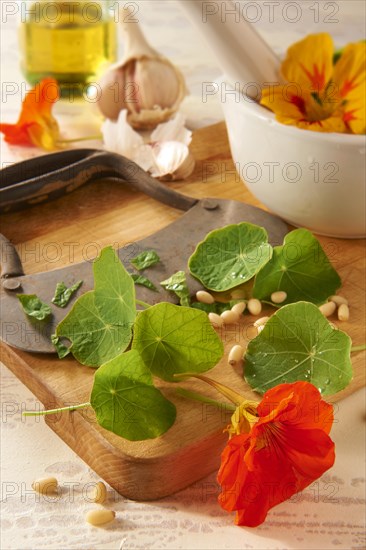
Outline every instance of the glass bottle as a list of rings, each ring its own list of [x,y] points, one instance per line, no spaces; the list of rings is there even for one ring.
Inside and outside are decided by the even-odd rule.
[[[62,95],[68,95],[72,89],[77,95],[83,94],[90,83],[96,81],[107,65],[115,61],[117,53],[117,40],[114,8],[118,5],[107,0],[98,1],[72,0],[45,0],[35,1],[21,1],[21,20],[20,33],[21,65],[23,73],[29,84],[34,85],[44,77],[54,77],[59,83]]]

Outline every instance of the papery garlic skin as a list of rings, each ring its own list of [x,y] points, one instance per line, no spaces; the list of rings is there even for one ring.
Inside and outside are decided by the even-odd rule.
[[[152,149],[154,157],[154,165],[150,170],[152,176],[165,181],[173,181],[188,178],[192,173],[195,167],[195,160],[193,156],[190,152],[188,146],[183,143],[175,141],[165,141],[153,144]]]
[[[154,163],[154,158],[151,147],[144,143],[143,137],[133,130],[127,121],[128,110],[124,110],[120,112],[117,122],[106,119],[101,128],[105,148],[109,151],[122,155],[135,162],[146,171],[150,170]]]
[[[164,181],[170,181],[188,178],[193,172],[195,165],[195,160],[188,147],[193,133],[184,127],[185,117],[179,113],[169,122],[159,125],[151,136],[151,142],[146,144],[142,136],[135,131],[129,124],[127,120],[127,109],[120,112],[117,122],[106,120],[101,127],[105,149],[120,154],[133,161],[146,171],[150,172],[152,176]]]
[[[182,101],[187,94],[187,90],[183,75],[169,60],[161,55],[148,44],[137,23],[129,20],[124,13],[121,21],[130,21],[123,23],[125,38],[125,55],[122,61],[109,69],[100,80],[101,94],[98,105],[103,115],[112,120],[116,120],[121,110],[126,109],[128,113],[128,121],[135,129],[154,129],[158,124],[167,120],[177,111]]]

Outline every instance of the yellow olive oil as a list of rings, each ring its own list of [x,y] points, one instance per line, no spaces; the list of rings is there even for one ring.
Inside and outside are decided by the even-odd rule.
[[[117,47],[116,26],[110,14],[105,9],[106,2],[50,2],[33,2],[29,7],[26,17],[20,28],[20,43],[22,55],[22,70],[28,82],[33,85],[46,77],[54,77],[59,83],[63,94],[71,89],[80,94],[84,92],[86,87],[97,79],[106,67],[116,59]]]

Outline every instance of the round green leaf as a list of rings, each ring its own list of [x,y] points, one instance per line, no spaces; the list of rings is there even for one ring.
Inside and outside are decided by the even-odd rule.
[[[348,335],[332,326],[315,305],[307,302],[300,302],[282,307],[270,318],[258,336],[249,342],[245,358],[244,371],[245,379],[255,391],[262,393],[275,386],[282,383],[289,383],[301,380],[308,381],[318,388],[323,395],[332,395],[346,387],[352,379],[352,366],[350,357],[351,341]]]
[[[231,225],[210,232],[202,242],[198,244],[196,250],[189,260],[189,268],[192,275],[196,278],[208,289],[219,292],[231,289],[251,279],[272,256],[272,248],[268,243],[268,234],[264,228],[248,223],[240,223]]]
[[[106,247],[101,252],[100,256],[94,261],[93,266],[95,288],[95,304],[104,320],[107,322],[118,325],[120,324],[133,323],[136,315],[135,294],[135,288],[133,280],[122,264],[112,247]]]
[[[156,438],[168,430],[174,422],[176,417],[176,407],[164,397],[160,391],[153,386],[151,374],[137,351],[132,350],[117,357],[100,367],[96,372],[90,402],[95,412],[99,424],[106,429],[128,440],[135,441]]]
[[[72,342],[72,344],[69,349],[77,360],[82,364],[94,367],[98,367],[102,364],[123,352],[129,344],[131,339],[131,327],[130,323],[113,325],[105,320],[96,306],[94,301],[95,295],[94,291],[90,291],[81,296],[75,303],[73,307],[69,313],[57,327],[56,332],[56,337],[61,338],[66,338]]]
[[[177,373],[193,372],[197,373],[204,372],[216,365],[223,355],[223,344],[208,320],[206,313],[195,309],[163,302],[139,313],[134,326],[134,333],[132,348],[138,350],[147,366],[153,374],[167,381],[176,381],[173,375]]]
[[[272,259],[260,270],[256,277],[253,289],[253,296],[261,300],[271,302],[271,293],[280,290],[287,292],[287,298],[281,305],[287,304],[302,300],[318,304],[325,302],[330,295],[334,294],[341,285],[341,279],[327,257],[318,240],[307,229],[298,229],[291,232],[285,237],[283,246],[274,247]]]

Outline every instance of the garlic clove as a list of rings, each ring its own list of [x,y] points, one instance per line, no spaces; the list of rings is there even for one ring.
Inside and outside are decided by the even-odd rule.
[[[124,109],[128,110],[128,121],[136,129],[154,129],[158,124],[167,120],[177,111],[181,102],[188,93],[183,76],[179,70],[166,58],[161,55],[149,45],[137,22],[126,17],[124,7],[122,20],[125,37],[125,54],[122,61],[109,68],[100,80],[101,94],[98,100],[98,106],[103,115],[113,120],[117,119],[120,111]]]
[[[172,119],[165,123],[159,124],[156,129],[152,132],[151,137],[151,142],[177,141],[182,143],[188,146],[192,140],[192,132],[185,127],[186,117],[181,113],[177,113]]]
[[[151,171],[151,175],[164,181],[170,181],[188,178],[193,172],[195,165],[195,161],[193,156],[190,152],[188,147],[184,144],[176,141],[163,141],[165,142],[156,143],[151,147],[154,155],[154,166]]]

